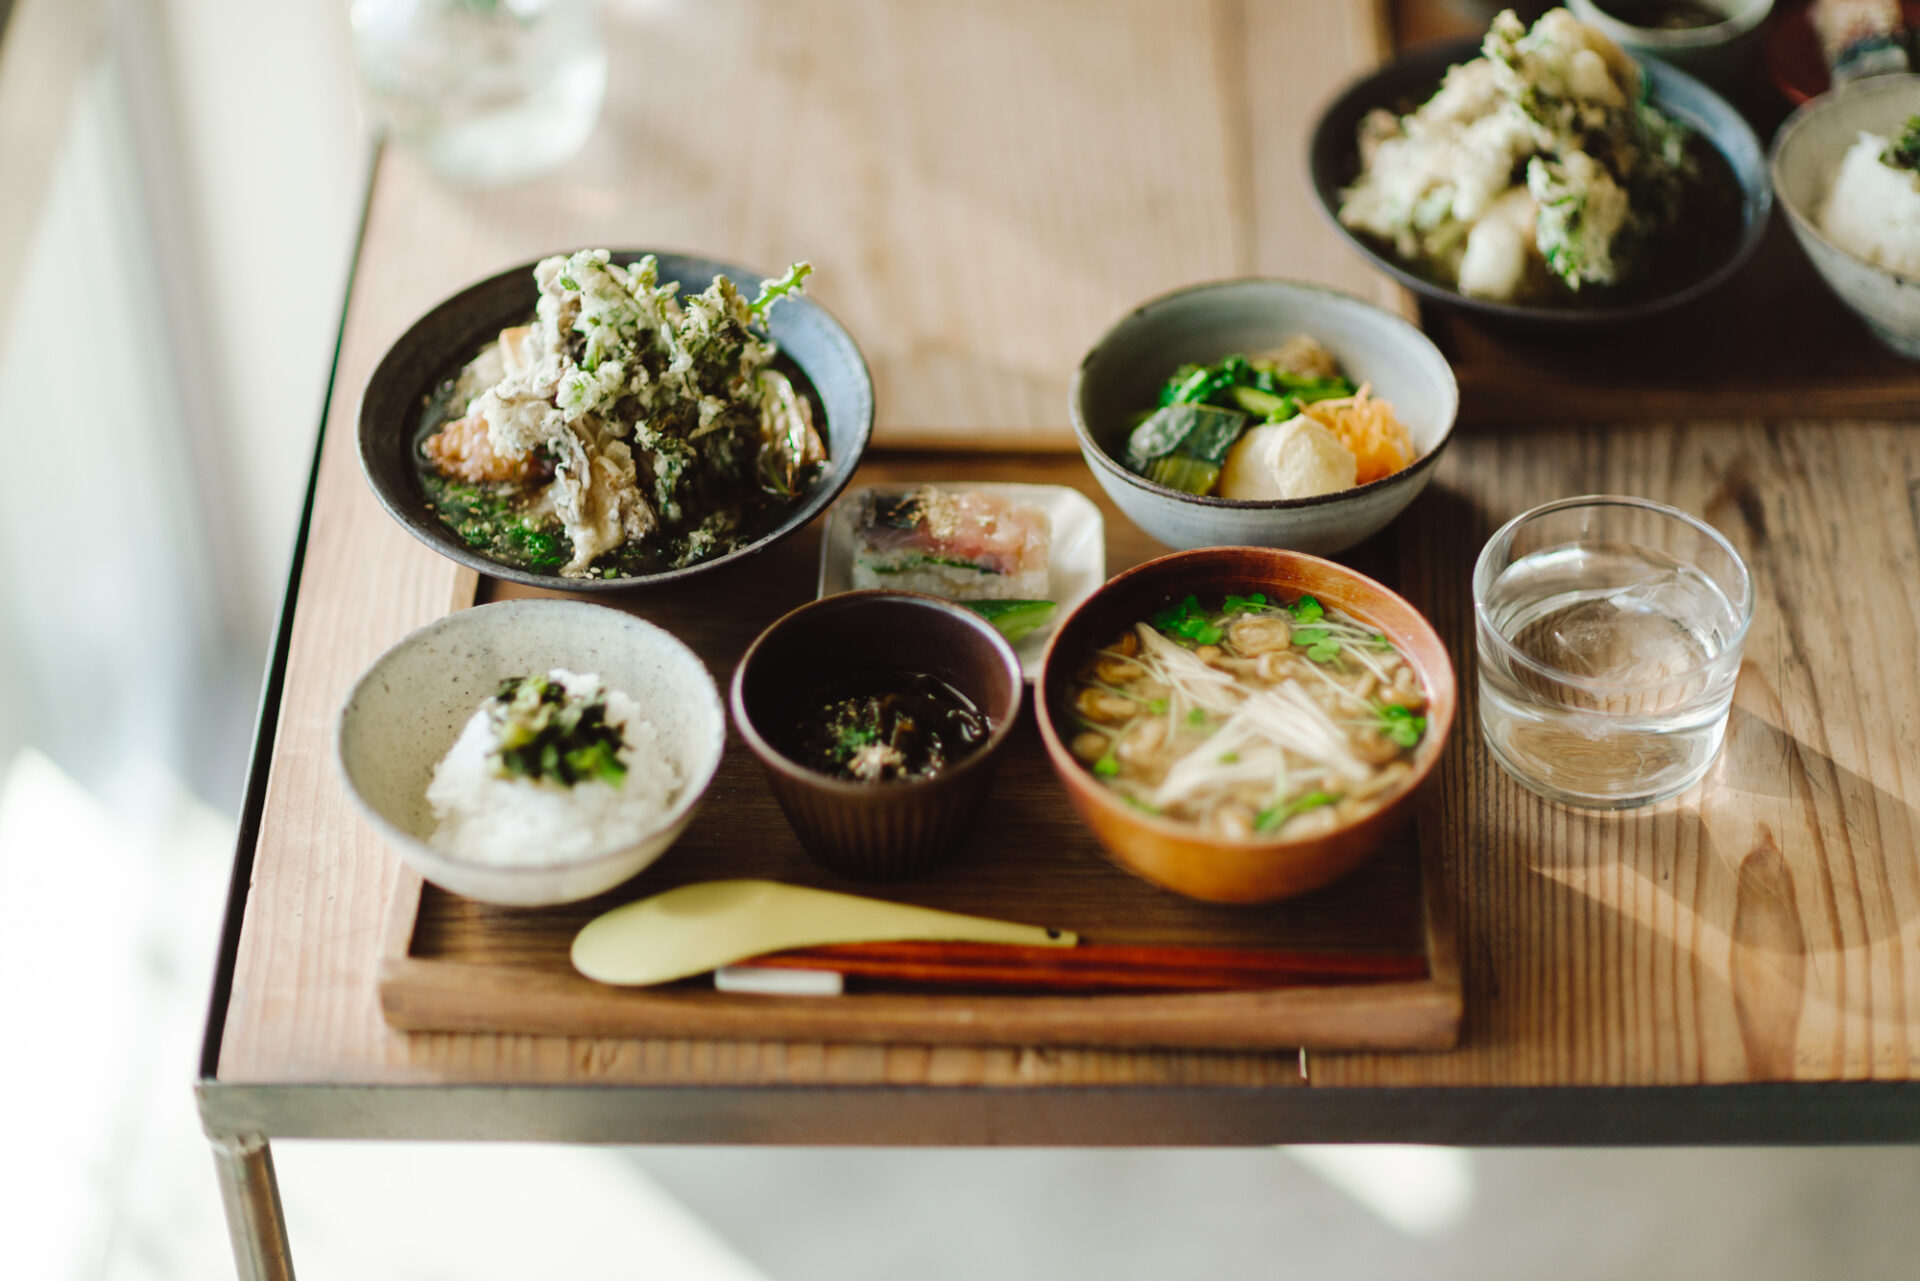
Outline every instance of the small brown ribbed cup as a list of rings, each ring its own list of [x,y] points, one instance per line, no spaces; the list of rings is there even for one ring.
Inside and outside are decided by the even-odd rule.
[[[986,796],[1022,699],[1024,680],[1017,654],[992,625],[963,607],[928,595],[859,590],[814,601],[779,619],[754,641],[733,674],[730,699],[734,720],[748,746],[762,762],[773,791],[803,845],[821,863],[842,874],[863,879],[899,879],[924,872],[954,852],[969,831]],[[913,672],[934,676],[959,690],[987,716],[992,730],[983,746],[931,779],[910,782],[860,783],[824,776],[789,759],[769,742],[768,730],[789,724],[803,714],[802,700],[839,677],[865,671]]]

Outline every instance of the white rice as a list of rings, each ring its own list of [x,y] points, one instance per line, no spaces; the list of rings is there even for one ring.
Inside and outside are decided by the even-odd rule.
[[[571,787],[552,781],[498,776],[491,758],[498,741],[486,705],[477,710],[436,769],[425,795],[438,822],[428,844],[458,858],[491,866],[554,866],[631,846],[656,830],[682,787],[681,771],[662,747],[657,729],[639,715],[639,706],[619,690],[606,689],[606,722],[620,731],[623,741],[619,756],[627,771],[619,787],[599,780],[584,780]],[[555,669],[548,675],[574,695],[591,699],[602,690],[600,677]]]
[[[1889,145],[1887,139],[1864,131],[1842,160],[1819,218],[1821,229],[1841,249],[1898,274],[1920,278],[1920,176],[1885,165],[1880,159]]]

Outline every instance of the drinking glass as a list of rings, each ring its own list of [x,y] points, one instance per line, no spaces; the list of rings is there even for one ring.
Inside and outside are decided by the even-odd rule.
[[[357,60],[371,101],[395,140],[418,153],[434,170],[455,181],[486,186],[521,181],[555,167],[583,146],[597,119],[607,84],[607,53],[601,28],[600,0],[355,0],[350,12]]]
[[[1473,575],[1479,675],[1479,714],[1485,739],[1499,764],[1529,789],[1569,805],[1615,809],[1655,803],[1682,792],[1705,775],[1721,745],[1754,602],[1750,573],[1734,548],[1714,529],[1682,510],[1633,497],[1582,496],[1545,504],[1508,521],[1485,545]]]

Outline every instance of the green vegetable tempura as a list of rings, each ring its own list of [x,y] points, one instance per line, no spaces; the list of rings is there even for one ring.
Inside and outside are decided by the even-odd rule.
[[[810,399],[777,364],[778,350],[757,330],[776,300],[798,294],[811,267],[799,262],[750,301],[723,275],[698,294],[681,299],[677,283],[662,284],[652,256],[624,268],[604,249],[545,259],[534,270],[540,293],[533,324],[506,330],[444,388],[429,412],[419,460],[428,501],[467,544],[511,565],[578,578],[617,578],[694,564],[737,548],[764,533],[805,489],[826,457]]]

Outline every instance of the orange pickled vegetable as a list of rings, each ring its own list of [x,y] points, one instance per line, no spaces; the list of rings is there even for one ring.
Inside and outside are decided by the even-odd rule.
[[[1356,394],[1350,397],[1322,400],[1301,406],[1301,412],[1333,432],[1354,454],[1357,461],[1356,486],[1391,475],[1409,465],[1415,458],[1408,430],[1397,419],[1390,404],[1372,397],[1369,385],[1362,385]]]

